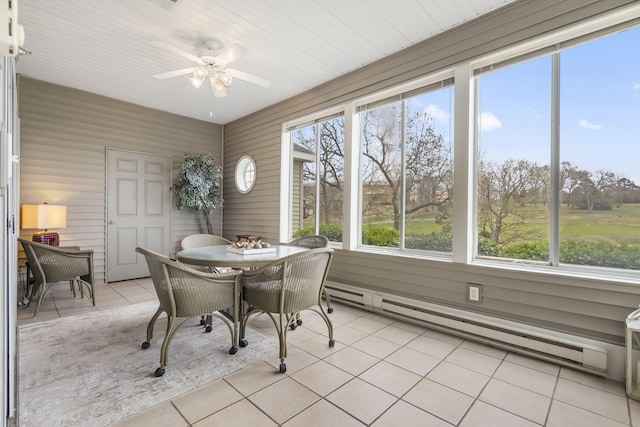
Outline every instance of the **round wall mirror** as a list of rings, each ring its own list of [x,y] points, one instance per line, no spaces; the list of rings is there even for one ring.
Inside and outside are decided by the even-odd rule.
[[[255,160],[250,156],[247,155],[240,158],[236,164],[235,175],[235,182],[237,190],[242,194],[246,194],[250,192],[254,186],[257,177]]]

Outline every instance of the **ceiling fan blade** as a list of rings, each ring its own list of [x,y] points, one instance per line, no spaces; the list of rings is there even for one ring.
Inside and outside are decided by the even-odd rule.
[[[190,67],[192,68],[187,68],[173,71],[154,75],[155,78],[161,79],[165,79],[191,73],[201,67]]]
[[[242,46],[237,44],[233,44],[225,49],[219,54],[215,58],[217,64],[225,65],[231,62],[236,60],[241,57],[246,55],[248,53],[247,49]]]
[[[161,40],[154,40],[150,42],[150,43],[167,51],[172,52],[190,60],[197,63],[199,65],[205,65],[205,63],[198,57],[172,45]]]
[[[271,81],[248,73],[233,69],[225,69],[225,72],[236,78],[247,81],[254,84],[267,88],[271,85]]]

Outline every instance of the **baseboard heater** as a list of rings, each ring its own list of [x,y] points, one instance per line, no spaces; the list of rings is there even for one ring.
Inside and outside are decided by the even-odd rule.
[[[331,282],[327,282],[326,286],[330,292],[331,299],[395,318],[420,324],[424,326],[496,347],[603,376],[607,374],[607,349],[597,345],[597,341],[590,340],[555,331],[435,304],[385,293],[376,293],[356,287]]]

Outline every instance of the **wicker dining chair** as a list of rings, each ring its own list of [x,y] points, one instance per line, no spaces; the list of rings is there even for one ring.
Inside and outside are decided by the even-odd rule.
[[[181,249],[187,249],[199,247],[219,245],[227,245],[232,243],[231,241],[223,237],[215,235],[207,234],[192,234],[182,239],[181,244]]]
[[[85,294],[84,289],[86,289],[93,306],[96,304],[94,288],[94,273],[93,250],[81,250],[78,246],[68,247],[57,247],[19,238],[18,240],[21,244],[25,252],[33,278],[33,286],[29,295],[28,307],[32,300],[37,297],[37,301],[33,317],[35,318],[45,296],[53,284],[60,282],[69,282],[75,298],[75,287],[79,287],[81,298]]]
[[[286,372],[285,359],[287,355],[286,337],[289,325],[296,314],[304,310],[312,310],[319,314],[328,326],[329,347],[333,347],[335,343],[332,324],[322,307],[322,293],[334,251],[330,248],[320,248],[294,254],[255,270],[244,271],[242,280],[243,286],[243,298],[248,306],[241,320],[240,331],[240,345],[244,347],[248,344],[244,337],[248,320],[252,315],[263,312],[271,318],[277,331],[279,339],[280,373]]]
[[[325,236],[321,235],[312,235],[308,236],[304,236],[296,238],[292,240],[287,244],[290,246],[296,246],[305,247],[311,249],[321,248],[326,247],[330,247],[330,243],[329,239]]]
[[[303,236],[292,240],[286,245],[305,247],[310,249],[323,248],[330,248],[330,242],[328,238],[322,235],[311,235],[309,236]],[[327,313],[332,313],[333,309],[331,306],[330,293],[325,287],[323,292],[327,307]],[[303,323],[299,315],[297,315],[295,321],[291,323],[290,328],[294,329]]]
[[[225,238],[217,235],[205,234],[195,234],[185,237],[181,242],[181,250],[208,246],[225,245],[229,245],[233,242]],[[200,265],[196,265],[188,264],[192,268],[201,271],[217,273],[227,272],[230,269],[224,268],[218,268]]]
[[[190,320],[196,317],[205,316],[210,319],[214,316],[222,320],[228,326],[231,336],[231,343],[230,354],[235,354],[238,349],[238,327],[240,296],[240,271],[234,271],[227,273],[207,273],[195,270],[184,264],[181,264],[153,251],[139,247],[135,250],[145,256],[159,301],[159,306],[156,312],[150,320],[147,327],[147,339],[142,345],[142,349],[149,349],[156,320],[164,311],[167,315],[167,322],[166,333],[162,344],[160,356],[160,367],[153,373],[157,377],[164,375],[168,359],[168,351],[171,341],[176,333]],[[218,311],[230,309],[229,317]],[[210,321],[206,328],[207,333],[211,331]],[[180,323],[176,323],[177,318],[184,318]]]
[[[181,250],[208,246],[225,245],[231,245],[231,241],[221,236],[209,234],[192,234],[182,239],[181,244]],[[230,269],[222,268],[218,268],[200,265],[187,264],[192,268],[199,271],[214,273],[228,272]],[[201,325],[205,325],[205,319],[204,316],[201,320]]]

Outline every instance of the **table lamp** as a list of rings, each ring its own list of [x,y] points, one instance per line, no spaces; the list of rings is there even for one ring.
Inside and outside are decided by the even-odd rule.
[[[32,235],[33,241],[54,246],[59,246],[59,234],[55,231],[49,231],[50,228],[66,228],[66,219],[67,207],[59,205],[50,205],[45,203],[37,205],[22,205],[22,212],[21,225],[23,229],[45,229]]]

